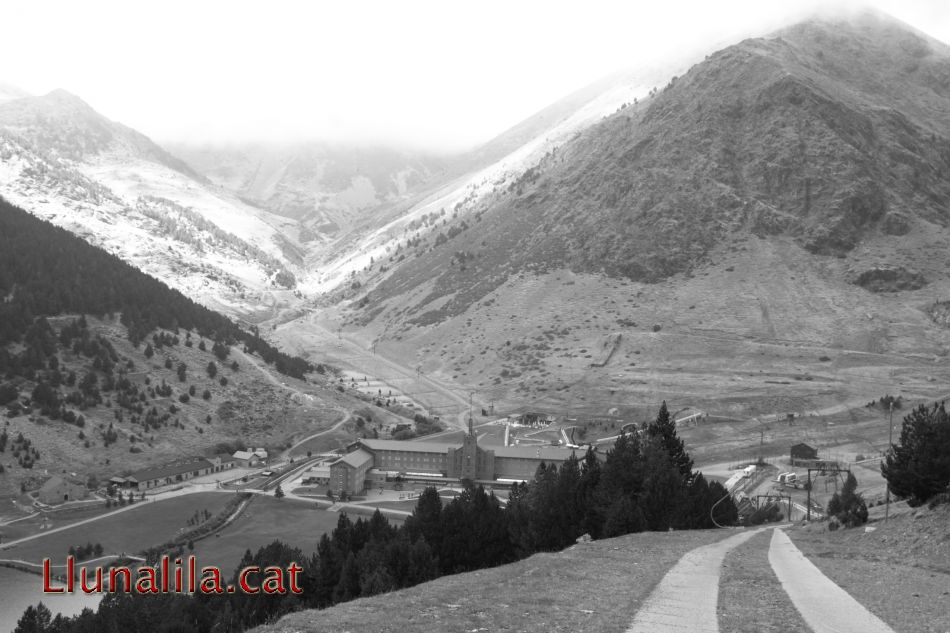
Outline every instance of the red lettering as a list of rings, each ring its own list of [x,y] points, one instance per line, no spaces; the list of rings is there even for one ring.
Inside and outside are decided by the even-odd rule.
[[[239,585],[242,591],[248,594],[255,594],[259,593],[259,589],[247,582],[248,576],[253,573],[256,574],[260,572],[260,567],[256,566],[249,566],[240,571],[239,578]]]
[[[166,554],[161,557],[161,593],[169,593],[169,558]]]
[[[132,587],[132,576],[131,571],[128,567],[122,566],[124,567],[114,567],[110,568],[109,577],[109,591],[113,593],[120,591],[129,591]],[[121,587],[118,582],[120,575],[122,579]]]
[[[91,587],[87,585],[87,567],[83,566],[80,571],[80,586],[82,591],[87,594],[94,593],[102,593],[102,584],[103,572],[101,567],[97,566],[95,569],[95,586]]]
[[[268,576],[264,580],[262,587],[263,593],[270,595],[287,593],[283,581],[283,572],[282,568],[275,566],[269,566],[264,569],[264,573]]]
[[[135,588],[137,592],[142,594],[151,593],[155,593],[156,594],[160,592],[157,581],[155,568],[144,566],[139,569],[139,579],[136,584]]]
[[[43,558],[43,593],[65,593],[66,589],[62,587],[53,587],[51,584],[51,563],[49,558]]]
[[[291,592],[297,594],[304,593],[298,583],[299,575],[303,569],[296,562],[292,562],[288,568],[289,577]]]
[[[199,586],[201,592],[206,593],[226,593],[221,581],[221,577],[219,569],[215,567],[202,567],[202,579]]]

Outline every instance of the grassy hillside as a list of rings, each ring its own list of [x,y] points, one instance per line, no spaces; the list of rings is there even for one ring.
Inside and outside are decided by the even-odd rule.
[[[446,577],[398,592],[358,600],[319,611],[307,611],[287,616],[276,624],[252,629],[259,633],[281,633],[293,631],[322,632],[349,630],[383,632],[426,633],[431,631],[514,630],[526,632],[573,631],[624,631],[638,608],[669,568],[688,550],[729,536],[725,531],[689,531],[671,533],[643,533],[581,544],[556,554],[538,554],[514,564]]]
[[[538,631],[625,631],[637,610],[666,572],[687,551],[730,535],[725,530],[664,533],[642,533],[577,545],[558,554],[540,554],[511,565],[448,577],[398,592],[355,601],[323,610],[290,614],[275,624],[254,629],[258,633],[308,632],[351,630],[386,632],[501,630]],[[946,548],[949,507],[911,511],[897,503],[888,524],[882,524],[883,507],[872,509],[872,533],[857,529],[828,532],[825,523],[793,527],[787,531],[797,546],[827,575],[891,625],[917,631],[944,631],[949,623],[945,605],[947,575],[950,571]],[[760,630],[763,624],[793,631],[801,623],[766,561],[770,531],[735,550],[727,558],[720,587],[720,624],[734,630]]]

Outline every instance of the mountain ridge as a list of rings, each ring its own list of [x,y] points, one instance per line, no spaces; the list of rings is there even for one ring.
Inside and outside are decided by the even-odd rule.
[[[909,58],[917,60],[919,79],[912,90],[891,89],[904,103],[934,76],[940,79],[929,109],[916,107],[907,115],[856,89],[856,79],[837,90],[819,76],[822,52],[803,58],[801,48],[786,41],[797,33],[793,28],[768,39],[747,40],[710,56],[648,101],[621,111],[580,134],[573,142],[548,155],[519,181],[475,208],[472,214],[479,227],[475,240],[463,228],[437,249],[427,240],[428,251],[385,276],[370,299],[389,296],[412,279],[435,279],[437,295],[466,284],[463,267],[447,265],[476,244],[477,285],[488,287],[504,280],[503,270],[570,268],[578,272],[604,272],[638,281],[655,282],[697,267],[713,245],[737,230],[794,236],[811,253],[841,256],[851,251],[872,230],[896,236],[917,220],[946,226],[949,191],[945,177],[950,171],[950,128],[936,116],[950,105],[950,49],[934,51],[921,46],[927,42],[911,34]],[[824,27],[797,27],[813,39],[842,38],[840,25],[826,22]],[[848,41],[858,43],[858,49],[846,52],[853,58],[875,48],[861,29],[877,28],[861,22]],[[829,164],[848,171],[846,175],[828,175]]]
[[[32,143],[56,150],[60,155],[73,160],[79,160],[109,151],[128,154],[159,162],[199,182],[207,182],[207,179],[178,158],[174,157],[143,134],[122,124],[110,120],[100,114],[81,98],[63,89],[56,89],[42,96],[25,96],[0,104],[0,124],[9,130],[23,136]]]

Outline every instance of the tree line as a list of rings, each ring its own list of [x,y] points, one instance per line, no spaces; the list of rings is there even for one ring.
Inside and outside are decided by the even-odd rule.
[[[104,250],[94,247],[65,230],[37,218],[0,198],[0,369],[10,364],[10,353],[5,349],[8,344],[21,341],[26,331],[37,317],[64,314],[85,314],[101,316],[121,313],[121,321],[127,327],[129,337],[137,346],[150,333],[160,328],[177,332],[178,328],[197,331],[201,336],[230,345],[240,340],[250,352],[256,353],[280,372],[298,378],[315,368],[306,361],[281,352],[260,338],[257,331],[247,332],[222,315],[202,306]]]

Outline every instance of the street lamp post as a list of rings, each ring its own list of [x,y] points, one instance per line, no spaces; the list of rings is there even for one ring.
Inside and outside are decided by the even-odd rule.
[[[888,448],[889,450],[893,443],[893,425],[892,421],[893,415],[893,402],[891,400],[889,410],[889,438]],[[886,523],[889,517],[890,495],[890,488],[889,483],[886,483],[886,501],[884,522]]]

